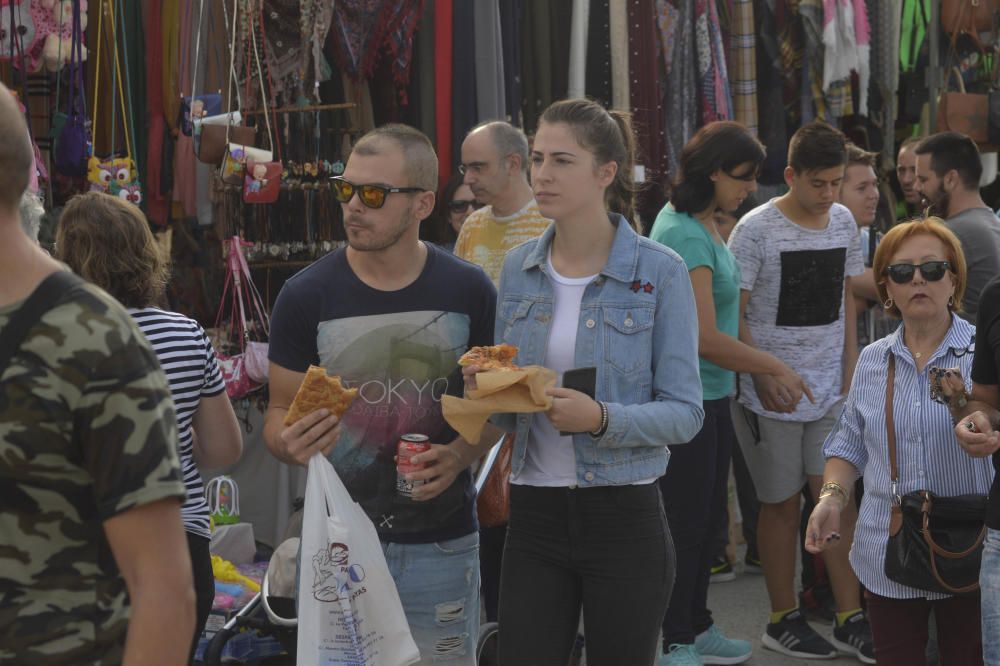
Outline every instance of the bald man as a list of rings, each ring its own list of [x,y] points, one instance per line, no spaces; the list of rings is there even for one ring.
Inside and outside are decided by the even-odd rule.
[[[0,83],[0,238],[0,484],[0,607],[0,663],[170,665],[187,663],[194,623],[194,592],[180,509],[185,494],[176,453],[177,425],[166,379],[146,341],[122,307],[103,292],[66,272],[24,232],[18,211],[34,162],[25,122],[9,90]]]

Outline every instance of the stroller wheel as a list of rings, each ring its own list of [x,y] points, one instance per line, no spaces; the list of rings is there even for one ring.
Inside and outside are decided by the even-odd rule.
[[[495,621],[481,625],[477,642],[476,657],[478,666],[495,666],[499,663],[498,658],[498,625]]]

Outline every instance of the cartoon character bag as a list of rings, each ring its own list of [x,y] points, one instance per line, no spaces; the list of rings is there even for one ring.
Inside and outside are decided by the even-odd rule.
[[[243,180],[243,199],[246,204],[263,204],[275,202],[279,196],[282,170],[281,153],[280,144],[275,144],[275,136],[272,132],[271,119],[271,113],[266,107],[263,111],[268,135],[269,145],[273,151],[277,147],[278,161],[248,159],[247,166]],[[264,84],[263,70],[258,51],[255,33],[251,30],[251,41],[256,63],[261,92],[263,98]],[[267,80],[270,82],[270,73]]]

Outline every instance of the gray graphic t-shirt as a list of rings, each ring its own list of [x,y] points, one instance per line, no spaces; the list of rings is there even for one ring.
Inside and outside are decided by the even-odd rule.
[[[1000,273],[1000,221],[990,208],[972,208],[961,212],[945,221],[946,226],[960,239],[967,266],[967,283],[963,301],[963,312],[958,313],[971,323],[975,323],[981,294],[987,283]]]
[[[780,358],[803,377],[816,399],[815,405],[804,397],[792,414],[781,414],[765,410],[760,403],[749,374],[739,375],[739,402],[756,413],[780,420],[803,422],[820,419],[840,396],[844,345],[844,277],[862,274],[864,267],[856,225],[848,209],[837,203],[830,209],[828,228],[820,230],[807,229],[789,220],[771,201],[745,214],[732,233],[729,244],[741,270],[741,289],[751,291],[745,317],[757,347]]]

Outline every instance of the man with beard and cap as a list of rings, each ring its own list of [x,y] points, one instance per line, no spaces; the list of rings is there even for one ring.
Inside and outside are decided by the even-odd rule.
[[[284,283],[272,313],[269,347],[269,404],[263,433],[269,450],[284,463],[304,466],[317,452],[329,458],[349,492],[375,524],[411,630],[424,664],[446,659],[450,665],[474,666],[479,622],[479,545],[470,465],[501,437],[497,428],[487,425],[479,444],[461,439],[442,417],[442,394],[461,396],[465,386],[457,360],[470,346],[492,345],[497,293],[483,270],[418,237],[420,223],[434,211],[439,162],[427,136],[406,125],[385,125],[366,134],[355,144],[342,176],[332,179],[334,195],[342,205],[347,246],[323,257]],[[360,393],[340,419],[320,409],[287,427],[283,421],[309,365],[320,365]],[[396,448],[402,434],[426,435],[432,448],[411,458],[427,468],[407,475],[414,488],[406,495],[397,490]],[[303,554],[303,562],[309,562],[315,553]]]
[[[981,294],[987,283],[1000,273],[1000,218],[984,203],[979,191],[982,166],[977,146],[968,136],[954,132],[943,132],[924,139],[916,148],[917,189],[931,213],[940,217],[961,242],[968,269],[968,279],[961,316],[971,322],[975,321]]]

